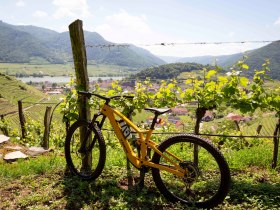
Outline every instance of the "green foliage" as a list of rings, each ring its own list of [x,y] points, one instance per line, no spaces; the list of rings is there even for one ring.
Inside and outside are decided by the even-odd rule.
[[[35,120],[27,119],[27,121],[25,125],[26,133],[26,137],[21,139],[20,138],[20,142],[26,145],[27,146],[36,146],[40,145],[41,142],[43,138],[44,132],[44,127],[41,122]]]
[[[63,122],[67,122],[68,121],[70,122],[78,119],[79,116],[78,116],[77,95],[76,91],[75,89],[71,89],[71,90],[66,96],[64,99],[64,101],[59,105],[62,115],[63,113]],[[70,83],[71,85],[74,81],[72,78]]]
[[[212,69],[208,70],[204,68],[203,71],[204,75],[204,79],[194,78],[189,79],[184,83],[189,86],[182,92],[181,96],[185,102],[194,101],[198,101],[198,106],[201,107],[208,109],[212,109],[216,107],[221,104],[224,99],[223,96],[222,92],[222,88],[225,84],[227,81],[225,77],[217,76],[219,69],[217,66],[215,69]]]
[[[231,72],[227,72],[227,80],[224,87],[223,88],[223,92],[224,96],[227,101],[233,108],[238,109],[243,113],[249,112],[253,112],[257,107],[258,109],[259,104],[254,101],[252,96],[252,92],[249,94],[247,93],[251,91],[249,88],[249,81],[246,77],[242,76],[243,71],[248,69],[248,66],[244,63],[246,59],[242,59],[244,60],[238,62],[232,69]]]
[[[190,72],[200,70],[208,66],[204,66],[200,64],[192,63],[171,63],[173,64],[169,64],[161,65],[156,67],[152,67],[145,69],[138,73],[132,76],[131,75],[131,79],[137,78],[138,79],[143,79],[148,78],[161,80],[172,79],[176,79],[181,73],[186,72]]]

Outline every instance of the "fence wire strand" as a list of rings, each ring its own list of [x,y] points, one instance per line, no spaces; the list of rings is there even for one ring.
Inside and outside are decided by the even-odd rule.
[[[153,46],[169,46],[188,45],[214,45],[233,44],[238,44],[257,43],[261,44],[270,43],[280,43],[280,40],[249,40],[245,41],[234,41],[214,42],[163,42],[146,44],[144,43],[124,44],[118,44],[114,43],[106,44],[86,44],[86,47],[91,48],[109,48],[109,49],[114,47],[121,48],[119,47],[127,48],[133,45],[146,47]]]

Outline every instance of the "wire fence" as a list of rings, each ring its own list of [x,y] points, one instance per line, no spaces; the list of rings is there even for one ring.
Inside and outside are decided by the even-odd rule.
[[[22,109],[25,121],[26,121],[26,126],[30,126],[28,128],[33,126],[34,127],[29,129],[34,130],[37,128],[33,128],[37,125],[38,128],[41,127],[43,128],[44,124],[44,118],[47,107],[51,107],[52,111],[52,122],[50,122],[54,125],[62,125],[62,116],[59,109],[57,109],[58,104],[62,101],[59,101],[58,97],[51,97],[47,99],[44,99],[40,102],[32,102],[25,100],[21,101],[22,105]],[[12,132],[13,134],[17,132],[20,137],[21,124],[19,114],[19,107],[16,106],[16,110],[11,111],[1,115],[1,119],[7,126]],[[2,132],[3,134],[3,129]]]
[[[200,133],[199,135],[210,137],[225,138],[269,138],[280,137],[278,136],[274,136],[275,129],[279,119],[275,117],[275,113],[263,113],[262,111],[258,111],[252,116],[239,116],[244,119],[237,122],[227,119],[227,115],[232,114],[228,112],[221,113],[215,112],[209,112],[201,124]],[[193,132],[195,125],[195,111],[197,107],[197,102],[191,102],[182,106],[185,111],[184,113],[173,113],[174,116],[166,120],[177,127],[177,132],[154,132],[154,134],[165,135],[173,135],[185,133],[195,133]],[[58,105],[60,96],[52,96],[47,99],[42,100],[39,102],[33,102],[25,100],[22,101],[24,114],[27,121],[37,122],[43,126],[45,112],[47,107],[51,105],[52,109]],[[4,114],[4,120],[10,127],[20,131],[20,121],[18,112],[17,110]],[[57,108],[53,113],[52,121],[52,126],[64,126],[62,122],[63,116]],[[228,127],[230,127],[230,131],[226,131]],[[238,123],[238,126],[235,124]]]
[[[232,137],[255,138],[273,138],[275,129],[279,119],[272,113],[264,113],[265,117],[261,113],[261,111],[252,116],[239,116],[242,120],[238,121],[238,122],[227,118],[227,115],[232,114],[231,112],[221,114],[212,112],[208,112],[201,123],[200,134],[198,135],[221,137]],[[53,125],[62,124],[63,115],[57,107],[59,102],[56,98],[52,101],[44,102],[36,102],[22,101],[25,119],[28,121],[39,122],[43,124],[45,112],[48,106],[52,107],[52,109],[56,108],[53,113],[52,122]],[[183,108],[178,109],[184,109],[185,114],[176,114],[176,111],[166,119],[167,122],[176,126],[177,130],[176,132],[154,132],[154,134],[167,135],[173,134],[192,133],[195,125],[195,111],[197,106],[194,101],[192,105],[191,102]],[[20,121],[18,111],[14,111],[5,115],[5,122],[13,128],[20,129]],[[233,134],[229,134],[224,131],[229,127],[231,131],[237,131]],[[238,123],[238,126],[235,124]]]
[[[276,43],[280,43],[280,40],[248,40],[246,41],[237,41],[213,42],[167,42],[149,43],[151,44],[145,43],[124,44],[116,44],[112,43],[108,44],[86,44],[86,47],[91,48],[107,48],[109,49],[114,47],[118,48],[122,47],[127,48],[131,46],[131,45],[144,46],[148,47],[151,46],[169,46],[188,45],[213,45],[232,44],[244,44],[253,43],[257,44]]]

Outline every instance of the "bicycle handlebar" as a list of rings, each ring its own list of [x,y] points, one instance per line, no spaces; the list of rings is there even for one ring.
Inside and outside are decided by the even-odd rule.
[[[124,98],[133,99],[134,97],[135,96],[131,96],[125,95],[124,96],[118,95],[109,97],[103,96],[98,94],[85,91],[77,91],[78,94],[85,95],[89,98],[93,95],[104,100],[108,103],[111,99],[118,99],[124,97]]]

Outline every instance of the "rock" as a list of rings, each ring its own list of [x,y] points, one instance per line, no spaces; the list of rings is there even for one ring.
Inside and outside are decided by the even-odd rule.
[[[23,153],[19,151],[16,151],[14,152],[9,153],[4,156],[4,160],[9,161],[7,162],[11,161],[14,161],[18,159],[25,159],[29,157]]]
[[[9,140],[10,138],[4,135],[0,134],[0,144]]]
[[[23,148],[19,146],[7,146],[5,147],[4,148],[4,149],[9,150],[22,150]]]
[[[31,147],[25,152],[29,155],[32,156],[36,156],[40,155],[49,151],[50,150],[46,150],[42,147]]]

